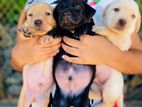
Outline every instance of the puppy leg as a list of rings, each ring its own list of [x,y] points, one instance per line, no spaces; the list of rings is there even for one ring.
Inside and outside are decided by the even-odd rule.
[[[24,87],[23,86],[20,96],[18,103],[18,106],[16,107],[29,107],[32,101],[32,97],[30,92],[28,93],[27,94],[28,90]]]
[[[23,87],[22,88],[19,99],[17,107],[24,107],[25,94],[25,91]]]
[[[93,99],[98,100],[100,100],[100,102],[102,98],[101,94],[101,90],[100,86],[97,85],[95,81],[94,80],[89,91],[89,99],[95,100]]]
[[[118,100],[118,107],[123,107],[124,106],[123,99],[123,92],[122,92]]]
[[[50,96],[51,88],[41,94],[39,96],[36,101],[36,103],[37,107],[48,107],[49,102],[50,98]]]
[[[110,30],[108,28],[100,26],[93,26],[93,29],[92,30],[96,33],[100,35],[107,36],[105,35],[109,35],[113,32],[110,32]]]
[[[119,100],[121,104],[118,105],[122,105],[119,107],[123,107],[123,103],[122,99],[123,100],[122,96],[123,90],[123,78],[121,73],[114,70],[113,72],[112,70],[112,74],[108,81],[103,85],[102,90],[103,102],[95,107],[113,107],[116,101],[117,102]]]

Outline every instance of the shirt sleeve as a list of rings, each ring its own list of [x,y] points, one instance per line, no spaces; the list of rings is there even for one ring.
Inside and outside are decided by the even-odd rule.
[[[25,7],[25,9],[26,9],[34,3],[42,2],[47,3],[52,5],[50,6],[55,7],[54,3],[53,5],[52,3],[56,1],[57,0],[27,0]]]

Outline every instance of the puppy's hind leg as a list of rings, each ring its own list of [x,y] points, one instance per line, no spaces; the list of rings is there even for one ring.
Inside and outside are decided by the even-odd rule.
[[[118,107],[123,107],[123,100],[122,102],[123,98],[122,96],[123,92],[123,78],[121,73],[117,71],[114,70],[112,73],[112,74],[108,81],[103,85],[102,90],[103,98],[103,102],[99,105],[96,107],[113,107],[116,102],[119,103],[120,106]]]
[[[118,107],[123,107],[124,106],[123,103],[124,105],[123,100],[123,93],[122,93],[119,98],[117,104],[118,102]]]

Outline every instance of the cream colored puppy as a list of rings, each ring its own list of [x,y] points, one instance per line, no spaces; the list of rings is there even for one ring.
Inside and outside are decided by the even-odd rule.
[[[19,100],[18,105],[18,107],[47,107],[49,102],[49,98],[51,90],[52,87],[54,82],[52,74],[52,68],[53,58],[51,58],[46,61],[40,63],[34,64],[26,64],[23,69],[23,85]],[[54,21],[53,14],[53,9],[49,4],[45,3],[38,3],[31,5],[26,11],[22,18],[20,19],[19,36],[19,40],[22,40],[31,39],[36,36],[40,36],[44,35],[54,27],[56,26],[55,19]],[[46,37],[48,38],[43,38],[38,41],[43,45],[53,41],[53,38],[51,37]],[[27,54],[29,53],[24,53]]]
[[[140,16],[139,9],[137,5],[134,1],[135,0],[113,0],[104,10],[103,16],[102,17],[99,22],[100,23],[96,22],[96,24],[93,28],[93,32],[94,30],[96,33],[105,37],[116,46],[122,50],[123,51],[128,51],[131,45],[131,36],[134,31],[138,31],[140,26]],[[96,78],[91,88],[90,95],[89,97],[93,99],[95,97],[99,95],[101,97],[102,95],[102,103],[101,103],[94,107],[113,107],[115,102],[117,102],[119,107],[123,107],[123,77],[121,73],[107,66],[103,65],[97,65],[97,70],[98,74],[105,71],[108,72],[110,72],[110,74],[109,78],[102,83]],[[101,89],[101,93],[100,91]]]

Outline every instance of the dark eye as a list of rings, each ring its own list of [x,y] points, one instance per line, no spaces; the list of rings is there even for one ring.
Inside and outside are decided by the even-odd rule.
[[[116,12],[119,12],[121,10],[118,8],[114,8],[115,13]]]
[[[30,13],[28,16],[32,16],[34,15]]]
[[[133,14],[131,17],[134,19],[136,16]]]
[[[52,14],[48,12],[47,13],[46,11],[46,16],[48,16]]]
[[[81,6],[80,5],[76,5],[75,8],[76,10],[80,10],[81,8]]]

